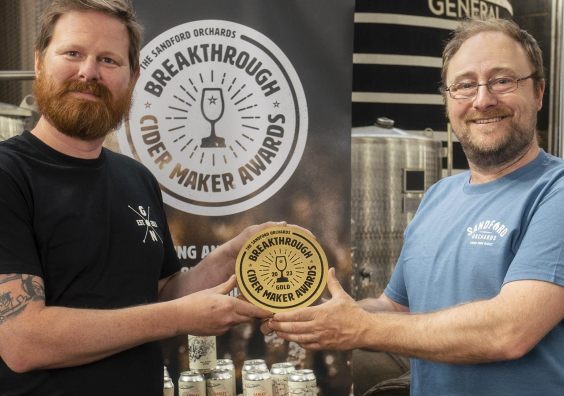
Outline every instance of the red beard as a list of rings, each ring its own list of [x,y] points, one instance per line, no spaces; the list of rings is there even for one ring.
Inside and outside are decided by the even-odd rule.
[[[130,110],[133,85],[132,83],[129,88],[122,96],[114,98],[108,87],[96,82],[87,82],[76,80],[67,81],[58,86],[41,72],[33,84],[33,90],[40,112],[57,130],[66,135],[88,141],[102,138],[118,127],[124,116]],[[95,95],[99,100],[80,99],[72,96],[70,92],[82,92]]]

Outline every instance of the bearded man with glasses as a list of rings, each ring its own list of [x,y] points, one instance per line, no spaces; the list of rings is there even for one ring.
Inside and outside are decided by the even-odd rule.
[[[467,20],[459,25],[443,52],[442,89],[448,117],[469,161],[470,171],[440,180],[428,190],[415,217],[406,230],[403,249],[389,284],[379,298],[355,302],[343,290],[331,271],[328,283],[333,299],[317,306],[275,315],[264,328],[310,349],[340,349],[365,348],[411,356],[411,395],[563,395],[564,381],[564,161],[546,153],[539,146],[536,130],[537,112],[541,109],[545,84],[541,52],[534,38],[512,22],[504,20]]]

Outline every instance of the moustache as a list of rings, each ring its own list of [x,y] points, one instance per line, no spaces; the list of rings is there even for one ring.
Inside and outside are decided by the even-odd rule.
[[[101,99],[107,103],[112,101],[112,95],[109,89],[105,86],[99,83],[92,81],[85,82],[85,81],[74,80],[63,83],[59,90],[58,96],[63,96],[68,93],[75,92],[85,93],[93,95]]]
[[[493,118],[511,116],[513,113],[508,109],[495,108],[490,110],[482,111],[477,111],[469,112],[464,118],[464,122],[472,122],[478,120]]]

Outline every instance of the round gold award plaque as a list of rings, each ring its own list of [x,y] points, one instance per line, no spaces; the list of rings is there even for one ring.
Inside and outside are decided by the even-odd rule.
[[[323,250],[311,235],[296,227],[288,226],[266,228],[255,234],[245,243],[238,256],[236,264],[236,275],[239,287],[242,293],[249,301],[255,305],[272,312],[280,312],[310,305],[320,296],[326,286],[328,266],[327,259]]]

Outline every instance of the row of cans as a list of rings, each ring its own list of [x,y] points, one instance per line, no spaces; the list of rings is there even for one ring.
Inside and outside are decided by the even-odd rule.
[[[255,359],[245,361],[242,368],[243,396],[313,396],[317,395],[316,377],[313,371],[308,369],[296,370],[293,364],[286,362],[273,364],[269,371],[264,359]],[[234,365],[230,359],[218,359],[216,368],[208,372],[203,372],[196,370],[185,371],[181,373],[178,382],[178,396],[236,396]],[[174,384],[168,375],[165,366],[164,389],[164,396],[174,395]]]
[[[269,371],[264,359],[245,360],[242,370],[243,390],[243,396],[317,396],[317,387],[316,378],[314,373],[311,369],[296,370],[293,364],[288,362],[274,363]]]

